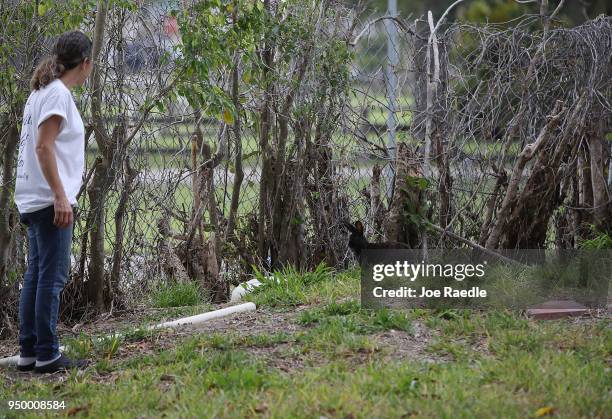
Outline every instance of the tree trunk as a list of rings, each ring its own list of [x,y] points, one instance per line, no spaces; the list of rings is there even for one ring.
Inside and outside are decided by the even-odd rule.
[[[233,128],[235,143],[234,178],[228,223],[225,234],[225,242],[235,237],[236,219],[239,206],[240,190],[244,177],[244,173],[242,165],[242,146],[241,123],[241,111],[239,97],[239,69],[240,57],[237,53],[234,62],[234,67],[232,71],[232,99],[236,114]]]
[[[419,164],[414,152],[410,150],[406,143],[400,142],[398,145],[396,167],[397,176],[396,177],[395,190],[388,217],[385,223],[385,229],[387,240],[409,244],[411,248],[418,248],[420,244],[420,227],[417,220],[422,216],[422,189],[419,182],[422,178],[422,174],[419,168]]]
[[[612,231],[612,217],[611,212],[612,206],[610,202],[612,198],[611,194],[607,187],[605,174],[604,173],[605,168],[604,149],[604,137],[605,133],[603,125],[603,120],[599,120],[590,134],[588,140],[590,160],[590,169],[593,200],[593,219],[595,227],[598,231],[605,232]]]
[[[381,168],[377,162],[372,169],[372,177],[370,183],[370,210],[367,218],[372,222],[368,224],[373,226],[372,230],[380,231],[383,217],[382,216],[382,206],[380,196],[380,186]],[[367,231],[366,236],[371,237],[371,241],[376,239],[372,237],[372,231]]]
[[[14,170],[15,151],[19,142],[19,133],[15,124],[10,123],[9,127],[1,138],[2,143],[4,144],[3,157],[2,186],[0,190],[0,283],[2,283],[7,273],[9,262],[9,257],[11,237],[11,214],[14,213],[10,199],[12,195],[14,184],[14,178],[13,174]]]
[[[518,193],[519,183],[521,179],[526,165],[540,150],[548,141],[554,128],[558,125],[560,118],[564,112],[563,104],[558,100],[552,114],[533,144],[527,144],[519,155],[510,178],[507,190],[497,215],[496,221],[493,225],[485,246],[488,249],[496,249],[503,233],[507,231],[508,219]]]
[[[523,189],[518,196],[508,219],[505,236],[502,241],[502,248],[511,249],[519,248],[524,249],[540,249],[545,247],[549,222],[558,206],[564,201],[567,190],[567,183],[563,185],[557,179],[567,179],[571,174],[566,165],[562,166],[561,162],[571,160],[575,153],[580,140],[574,136],[574,130],[583,123],[580,113],[583,108],[584,96],[574,105],[572,113],[564,118],[567,123],[553,147],[543,148],[538,155]]]
[[[593,194],[591,176],[590,154],[586,148],[586,141],[584,141],[578,151],[578,199],[577,206],[579,215],[578,219],[579,221],[577,233],[579,238],[585,238],[588,234],[589,229],[588,225],[592,223],[593,217],[591,209],[593,201]]]
[[[260,183],[258,218],[257,224],[258,230],[258,255],[263,266],[270,268],[267,261],[270,243],[269,238],[269,229],[270,215],[271,211],[269,206],[270,198],[270,190],[273,180],[273,165],[271,149],[269,142],[271,123],[271,106],[273,98],[273,87],[272,76],[274,47],[271,41],[263,46],[262,58],[263,98],[260,114],[261,126],[259,137],[259,145],[262,162],[262,173]],[[270,0],[264,0],[264,10],[269,14],[271,13]]]
[[[101,71],[99,63],[99,58],[104,39],[104,31],[107,13],[108,1],[98,0],[92,49],[92,60],[95,66],[91,75],[92,93],[92,119],[96,141],[103,156],[97,163],[93,177],[91,188],[88,192],[90,209],[87,225],[90,236],[90,258],[88,266],[88,280],[86,284],[86,294],[88,302],[98,311],[103,311],[105,307],[104,297],[105,287],[104,245],[105,231],[105,210],[106,196],[109,180],[109,163],[107,150],[108,140],[103,123],[102,106],[102,98]]]
[[[121,270],[121,264],[123,253],[124,229],[124,219],[126,214],[127,204],[133,189],[132,185],[139,173],[132,169],[127,159],[125,165],[124,185],[121,194],[115,215],[115,246],[113,253],[112,265],[110,279],[111,289],[113,298],[117,303],[120,299],[119,283]]]
[[[92,304],[94,309],[101,312],[105,310],[105,295],[106,287],[104,242],[105,238],[105,206],[109,181],[109,170],[106,159],[100,159],[97,164],[91,185],[88,189],[89,205],[89,214],[86,225],[89,232],[90,256],[87,272],[86,293],[87,301]]]

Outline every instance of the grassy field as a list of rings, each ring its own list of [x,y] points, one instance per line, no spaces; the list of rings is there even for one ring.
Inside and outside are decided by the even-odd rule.
[[[139,235],[148,243],[152,243],[158,236],[157,221],[162,217],[163,209],[167,206],[178,209],[185,209],[190,215],[193,207],[193,192],[188,177],[186,182],[176,185],[174,192],[167,197],[163,195],[167,190],[143,183],[139,187],[139,192],[148,192],[158,197],[163,205],[150,198],[143,198],[139,194],[129,202],[128,216],[131,220],[135,216]],[[455,197],[459,205],[463,206],[469,204],[481,209],[487,197],[484,193],[490,191],[494,185],[494,179],[486,179],[482,182],[481,189],[483,193],[473,194],[469,191],[474,188],[474,183],[470,178],[458,178],[455,182],[455,186],[463,189],[456,192]],[[243,181],[238,211],[239,217],[257,212],[257,207],[259,196],[259,183],[248,178]],[[115,190],[110,190],[106,205],[106,232],[105,250],[107,254],[111,254],[116,235],[114,216],[119,200],[120,193]],[[347,177],[344,189],[352,202],[359,202],[364,199],[360,191],[370,188],[370,179],[365,176],[357,176]],[[217,202],[225,217],[228,217],[233,189],[233,181],[229,181],[227,187],[220,183],[216,184],[215,190]],[[185,226],[183,222],[171,216],[171,229],[176,232],[183,232]],[[352,207],[352,217],[361,218],[365,217],[364,208],[359,204]],[[358,167],[362,174],[371,173],[372,164],[367,164]],[[381,180],[381,197],[385,197],[386,185],[384,176]],[[81,204],[82,208],[89,208],[88,198],[85,194]],[[204,210],[204,219],[208,221],[208,211]],[[74,248],[77,253],[79,243],[75,241]],[[81,224],[85,226],[85,220],[83,215]],[[308,206],[304,209],[308,212]]]
[[[163,210],[168,207],[180,210],[185,209],[190,215],[194,204],[193,199],[193,191],[190,185],[190,179],[188,176],[184,182],[173,186],[174,191],[166,196],[167,188],[160,188],[161,180],[147,184],[141,181],[138,191],[143,195],[137,194],[129,203],[128,214],[129,218],[135,217],[139,235],[148,243],[152,243],[158,236],[157,222],[163,215]],[[256,213],[259,196],[259,182],[252,180],[254,174],[243,180],[238,211],[239,216]],[[110,190],[106,203],[105,252],[111,255],[116,235],[114,215],[118,206],[120,191]],[[217,181],[215,191],[217,202],[225,217],[229,216],[234,180],[230,179],[225,187],[223,183]],[[346,180],[347,190],[352,199],[359,199],[359,191],[369,186],[369,179],[364,176],[355,176]],[[183,222],[171,216],[170,226],[174,232],[183,232],[185,227]],[[80,204],[82,208],[89,208],[88,196],[84,195]],[[73,244],[76,253],[79,244],[76,240]],[[204,219],[208,220],[208,211],[204,210]],[[83,227],[85,224],[85,215],[81,217]],[[371,172],[371,165],[364,166]],[[158,201],[153,200],[150,196],[156,196]],[[382,182],[384,188],[384,178]]]
[[[182,288],[170,299],[167,288],[150,301],[155,305],[197,304],[185,307],[158,309],[114,326],[127,333],[123,338],[91,339],[111,327],[103,322],[85,329],[79,334],[65,331],[63,341],[72,344],[71,354],[90,357],[94,364],[85,371],[41,377],[12,370],[0,374],[0,400],[64,400],[69,415],[96,417],[301,417],[384,418],[405,417],[487,418],[492,417],[606,417],[612,408],[609,366],[612,359],[612,335],[609,316],[601,315],[581,319],[541,322],[530,320],[516,312],[428,311],[369,311],[359,308],[359,271],[333,272],[322,267],[306,274],[284,271],[285,280],[262,288],[247,298],[257,303],[258,311],[210,322],[196,331],[139,332],[135,327],[142,321],[152,322],[211,309],[208,305],[198,305],[193,293]],[[13,412],[0,405],[0,415],[18,416]],[[50,416],[57,412],[42,412]]]
[[[140,143],[140,154],[137,160],[150,169],[157,169],[175,167],[191,167],[191,147],[188,134],[178,134],[174,132],[163,132],[155,136],[153,140],[147,140]],[[501,142],[479,141],[472,139],[464,140],[460,139],[453,143],[453,152],[458,152],[460,156],[481,159],[497,159],[501,153],[502,147]],[[369,146],[349,133],[345,134],[337,133],[332,136],[333,149],[337,151],[333,159],[344,160],[348,156],[363,157],[363,153],[369,150]],[[244,135],[242,140],[243,160],[243,165],[247,166],[260,164],[258,139],[251,135]],[[384,148],[387,142],[387,133],[382,131],[379,135],[372,131],[368,131],[365,136],[368,142]],[[399,142],[405,142],[417,148],[421,143],[406,132],[398,132],[395,139]],[[506,157],[506,163],[511,163],[521,150],[520,144],[515,142],[509,147]],[[92,142],[88,147],[87,157],[88,167],[92,165],[98,153],[96,144]],[[205,139],[211,146],[214,154],[217,142],[216,135],[205,135]]]

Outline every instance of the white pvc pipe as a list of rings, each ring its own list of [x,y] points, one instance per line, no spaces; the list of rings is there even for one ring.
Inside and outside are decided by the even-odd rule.
[[[145,328],[145,330],[153,330],[163,328],[175,328],[181,326],[197,325],[207,321],[226,316],[231,314],[250,311],[254,311],[256,309],[256,305],[251,302],[230,306],[225,308],[208,312],[193,316],[187,317],[150,326]],[[7,367],[17,365],[19,355],[12,356],[0,359],[0,367]],[[60,346],[59,350],[63,351],[67,348],[64,346]],[[110,336],[120,336],[120,334],[114,334]]]
[[[151,330],[161,328],[171,328],[186,325],[196,325],[206,321],[236,313],[250,311],[254,311],[256,308],[255,304],[251,302],[230,306],[225,308],[201,314],[163,323],[148,327],[147,330]]]

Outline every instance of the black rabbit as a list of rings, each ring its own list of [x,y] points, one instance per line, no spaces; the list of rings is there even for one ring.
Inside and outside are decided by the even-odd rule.
[[[392,242],[372,243],[368,242],[364,235],[364,227],[361,221],[356,221],[354,225],[347,221],[343,221],[344,226],[349,230],[351,234],[349,238],[349,246],[359,259],[362,249],[389,249],[410,248],[410,246],[404,243],[398,242]]]

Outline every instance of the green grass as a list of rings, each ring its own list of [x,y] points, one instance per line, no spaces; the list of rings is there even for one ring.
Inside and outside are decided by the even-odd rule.
[[[488,141],[484,140],[478,141],[472,139],[460,145],[460,150],[467,155],[485,159],[495,159],[501,155],[503,148],[503,143],[500,141]],[[506,163],[513,160],[522,151],[520,143],[516,142],[512,142],[508,148],[506,158]]]
[[[186,125],[179,125],[178,128],[147,131],[145,138],[131,144],[131,147],[137,147],[141,150],[132,157],[145,164],[147,168],[155,169],[173,167],[191,167],[191,135],[194,127]],[[344,133],[339,129],[331,135],[331,144],[335,159],[341,159],[348,154],[358,154],[364,151],[364,143],[356,138],[354,134],[350,132]],[[243,165],[247,166],[260,164],[259,145],[259,138],[247,131],[242,134]],[[383,146],[386,144],[387,138],[385,131],[377,133],[371,127],[366,130],[364,125],[364,131],[359,133],[366,136],[367,141]],[[217,126],[209,126],[204,129],[203,138],[211,147],[211,152],[215,153],[218,143]],[[378,125],[386,123],[386,111],[376,110],[371,111],[374,117],[369,116],[369,122]],[[93,163],[98,152],[98,145],[92,140],[89,144],[87,150],[88,168]],[[408,141],[409,137],[405,131],[399,131],[397,135],[397,141]],[[405,118],[397,123],[409,124],[409,120]],[[288,146],[292,146],[293,138],[288,138]],[[230,140],[233,149],[233,136]]]
[[[392,329],[410,332],[411,330],[410,320],[405,313],[391,311],[387,309],[383,309],[375,311],[365,310],[361,309],[358,301],[351,299],[340,303],[334,301],[322,308],[305,311],[298,317],[298,322],[303,325],[311,325],[316,324],[323,330],[329,329],[333,330],[337,329],[343,331],[364,334]]]
[[[612,383],[608,370],[612,354],[612,335],[609,320],[536,322],[511,311],[429,310],[363,310],[359,304],[359,271],[336,272],[321,266],[312,272],[304,273],[289,269],[274,273],[277,280],[268,281],[247,297],[269,313],[286,318],[272,330],[236,329],[229,323],[227,329],[198,333],[156,347],[161,332],[123,331],[123,336],[92,340],[83,334],[71,343],[75,355],[86,355],[94,359],[94,366],[81,373],[71,372],[63,381],[36,377],[16,380],[0,375],[0,400],[65,400],[68,408],[83,416],[98,417],[168,416],[173,417],[364,417],[441,417],[446,418],[535,417],[547,407],[557,417],[605,417],[612,407],[609,393]],[[399,354],[396,347],[386,345],[379,337],[404,334],[408,342],[423,344],[424,350]],[[148,344],[151,350],[126,356],[122,348]],[[431,330],[428,340],[414,333],[416,322]]]
[[[130,202],[127,212],[127,218],[136,219],[136,225],[141,226],[138,232],[148,243],[154,243],[158,236],[157,222],[163,216],[161,205],[153,205],[149,198],[145,199],[138,198]],[[106,213],[105,236],[105,242],[104,247],[107,254],[112,252],[116,236],[116,230],[114,216],[118,206],[120,192],[112,190],[108,193],[105,207]],[[193,195],[191,189],[188,185],[180,184],[175,188],[174,193],[169,195],[173,202],[173,207],[189,209],[193,206]],[[182,232],[184,225],[178,220],[172,217],[170,224],[171,229],[176,232]],[[89,207],[88,196],[85,196],[80,204],[84,209]],[[149,188],[149,192],[155,192],[164,203],[164,199],[161,195],[162,191],[158,189]],[[83,215],[78,221],[84,228],[86,220]],[[74,246],[75,252],[79,252],[79,243],[75,241]],[[141,186],[140,190],[147,188]]]
[[[203,299],[203,293],[199,285],[194,282],[187,282],[180,281],[176,282],[159,284],[152,290],[151,297],[151,306],[156,307],[165,308],[172,307],[195,306],[202,303]]]
[[[278,271],[273,274],[273,278],[267,277],[262,272],[256,271],[257,279],[263,284],[245,297],[245,300],[250,300],[256,303],[256,305],[264,305],[273,307],[301,305],[307,303],[312,296],[309,290],[313,287],[319,285],[323,285],[332,274],[332,270],[323,264],[319,264],[312,272],[299,273],[295,268],[291,267]]]

